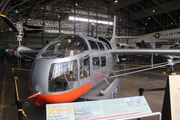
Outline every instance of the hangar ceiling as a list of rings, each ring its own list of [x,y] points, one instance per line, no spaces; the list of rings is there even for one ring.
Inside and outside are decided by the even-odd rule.
[[[157,31],[171,29],[175,28],[179,28],[180,24],[180,0],[116,0],[59,0],[0,0],[0,13],[4,14],[10,18],[13,23],[14,23],[26,18],[36,18],[47,19],[51,20],[66,19],[70,15],[83,16],[88,18],[90,17],[94,17],[94,20],[98,15],[98,19],[111,20],[112,22],[112,15],[115,14],[118,16],[118,29],[134,29],[144,31],[140,33],[135,33],[138,35],[146,33],[149,33]],[[1,19],[0,22],[0,32],[3,33],[3,31],[7,30],[7,27]],[[118,32],[121,34],[121,31]],[[78,12],[75,11],[78,10]]]
[[[171,29],[175,28],[179,28],[180,24],[180,1],[178,0],[123,0],[119,1],[122,3],[115,7],[113,4],[110,8],[112,11],[116,9],[127,11],[129,13],[129,21],[135,21],[141,24],[142,26],[140,27],[145,27],[147,33],[163,30]]]

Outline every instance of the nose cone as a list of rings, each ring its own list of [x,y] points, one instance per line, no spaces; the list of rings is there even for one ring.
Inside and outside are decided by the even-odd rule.
[[[31,69],[30,80],[30,85],[32,89],[32,92],[35,93],[41,92],[42,93],[48,93],[48,80],[50,67],[51,63],[49,59],[36,59],[33,64]],[[37,88],[37,86],[41,86],[41,90],[40,92],[38,88],[40,87]]]

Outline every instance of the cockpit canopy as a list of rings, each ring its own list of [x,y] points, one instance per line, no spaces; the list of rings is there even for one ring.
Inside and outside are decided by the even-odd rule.
[[[88,48],[87,44],[84,39],[77,35],[65,35],[67,36],[63,36],[56,39],[47,45],[41,54],[41,57],[46,58],[60,58],[65,57],[64,54],[65,50],[80,50],[82,52],[86,50],[88,50]]]

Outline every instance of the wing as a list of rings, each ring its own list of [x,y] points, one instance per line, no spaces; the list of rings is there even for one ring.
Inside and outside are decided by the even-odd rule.
[[[180,63],[180,60],[178,58],[180,58],[180,49],[114,49],[109,51],[114,55],[161,55],[168,58],[166,62],[159,63],[155,64],[154,65],[152,61],[150,65],[145,65],[138,67],[129,68],[121,70],[117,70],[113,72],[116,74],[109,77],[107,78],[112,78],[125,75],[131,74],[144,71],[153,69],[161,67],[165,67],[165,66],[169,65],[171,66],[171,70],[170,72],[173,72],[174,70],[172,66],[175,64],[178,63]],[[123,71],[124,71],[126,72],[123,73],[119,73]],[[174,59],[172,58],[177,58],[177,59],[172,60]],[[149,59],[153,61],[151,58]],[[167,73],[169,74],[171,73]]]
[[[173,56],[177,56],[180,55],[180,50],[178,49],[114,49],[109,51],[114,55],[128,55],[126,54],[133,55],[139,54],[146,55],[150,55],[154,54],[161,55]]]

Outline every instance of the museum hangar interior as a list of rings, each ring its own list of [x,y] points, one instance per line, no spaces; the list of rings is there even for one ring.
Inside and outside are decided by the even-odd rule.
[[[24,100],[23,107],[28,117],[23,117],[30,120],[32,119],[45,120],[45,106],[37,107],[32,100],[26,99],[30,95],[29,80],[29,73],[33,60],[28,58],[20,61],[11,56],[6,57],[6,50],[11,49],[12,50],[21,43],[21,45],[33,49],[40,50],[50,42],[59,36],[69,34],[80,34],[93,37],[100,36],[109,39],[112,37],[113,31],[113,23],[114,15],[116,15],[116,35],[121,36],[139,36],[156,32],[169,30],[178,29],[180,25],[180,0],[0,0],[0,12],[1,16],[0,23],[0,57],[2,69],[1,68],[0,91],[1,95],[0,110],[0,119],[5,120],[18,119],[17,110],[16,106],[11,105],[14,103],[14,91],[12,79],[13,68],[20,68],[23,70],[15,70],[15,72],[18,76],[19,80],[18,82],[20,99]],[[139,96],[139,88],[152,89],[157,89],[159,90],[145,92],[144,95],[150,107],[153,112],[162,112],[164,97],[164,90],[168,76],[167,74],[162,74],[164,70],[164,66],[160,68],[142,72],[120,76],[119,78],[121,81],[122,85],[117,94],[116,98],[135,96]],[[151,62],[146,63],[146,56],[142,57],[137,60],[129,58],[126,58],[116,64],[114,69],[123,69],[127,67],[145,65]],[[17,41],[17,34],[7,23],[3,18],[7,18],[14,25],[22,29],[22,41]],[[163,45],[172,45],[179,40],[175,39],[170,41],[154,42],[157,48]],[[131,40],[125,37],[117,40],[118,43],[122,40],[127,44]],[[157,119],[157,115],[156,117],[142,118],[146,120]],[[178,65],[174,67],[176,73],[178,74]],[[146,42],[146,38],[142,40]],[[148,59],[152,59],[149,56]],[[25,105],[27,103],[30,105]]]

